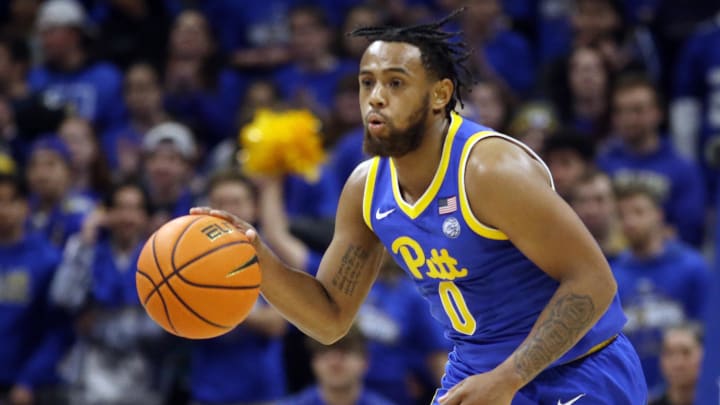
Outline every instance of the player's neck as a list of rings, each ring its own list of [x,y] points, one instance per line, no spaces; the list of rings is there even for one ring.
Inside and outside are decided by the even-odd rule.
[[[427,129],[418,148],[402,157],[392,158],[397,171],[399,187],[406,202],[412,204],[423,195],[432,181],[435,175],[440,162],[444,143],[450,123],[448,118],[444,119],[435,120]]]
[[[334,389],[330,387],[320,387],[320,393],[325,403],[329,405],[352,405],[356,404],[360,396],[362,389],[362,383],[358,383],[351,386]]]

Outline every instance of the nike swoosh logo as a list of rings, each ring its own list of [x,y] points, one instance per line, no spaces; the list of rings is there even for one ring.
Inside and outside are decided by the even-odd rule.
[[[395,208],[382,212],[380,212],[379,207],[376,211],[375,216],[376,220],[381,220],[389,215],[396,210],[395,209]]]
[[[256,254],[252,257],[248,261],[234,269],[229,272],[225,277],[228,278],[236,275],[244,270],[254,264],[256,264],[259,262]]]
[[[576,397],[566,402],[562,402],[559,400],[558,399],[557,405],[571,405],[586,395],[587,394],[581,394]]]

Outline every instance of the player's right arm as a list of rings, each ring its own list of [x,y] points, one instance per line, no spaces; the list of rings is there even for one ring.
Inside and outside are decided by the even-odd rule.
[[[368,164],[364,163],[357,168],[348,180],[341,195],[336,216],[335,231],[332,241],[322,260],[316,277],[291,268],[281,261],[261,240],[254,229],[244,222],[226,212],[204,208],[193,208],[191,214],[210,214],[230,221],[247,234],[257,250],[263,278],[261,288],[263,295],[283,316],[309,336],[327,345],[345,336],[377,275],[383,252],[382,244],[364,222],[362,214],[362,203]]]

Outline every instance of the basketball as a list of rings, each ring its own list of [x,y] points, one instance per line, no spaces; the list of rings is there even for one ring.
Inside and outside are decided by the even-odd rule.
[[[204,339],[221,335],[231,330],[247,317],[258,297],[261,277],[256,251],[245,235],[225,220],[205,215],[188,215],[167,222],[148,239],[142,250],[137,263],[136,286],[140,301],[151,318],[170,333],[189,339]]]

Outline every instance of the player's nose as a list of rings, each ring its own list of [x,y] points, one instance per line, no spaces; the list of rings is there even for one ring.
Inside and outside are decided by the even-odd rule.
[[[379,109],[386,106],[386,98],[382,86],[375,86],[370,93],[368,100],[369,105],[375,109]]]

